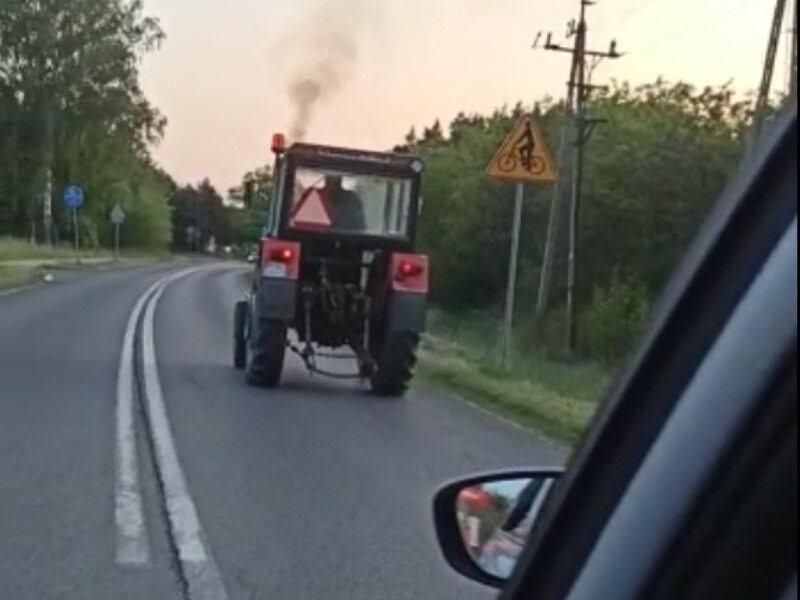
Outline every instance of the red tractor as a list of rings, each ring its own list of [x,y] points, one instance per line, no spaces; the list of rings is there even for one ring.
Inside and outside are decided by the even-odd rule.
[[[283,136],[275,134],[272,148],[276,158],[273,200],[256,260],[256,273],[248,297],[236,303],[234,323],[234,364],[245,371],[249,384],[272,387],[279,383],[287,348],[299,355],[310,371],[332,376],[368,379],[374,392],[395,397],[404,394],[412,375],[420,333],[424,331],[429,270],[427,256],[414,252],[422,162],[419,157],[299,143],[284,149]],[[321,367],[318,361],[338,348],[347,347],[358,368],[352,373],[338,373]]]

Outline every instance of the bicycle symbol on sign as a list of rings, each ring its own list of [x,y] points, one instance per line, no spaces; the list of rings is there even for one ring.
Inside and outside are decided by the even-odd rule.
[[[536,175],[542,173],[545,169],[546,165],[544,160],[538,156],[534,156],[534,152],[536,145],[534,135],[531,126],[530,121],[526,121],[524,131],[514,144],[514,149],[500,156],[497,165],[498,169],[503,172],[512,172],[517,169],[518,163],[530,173]]]

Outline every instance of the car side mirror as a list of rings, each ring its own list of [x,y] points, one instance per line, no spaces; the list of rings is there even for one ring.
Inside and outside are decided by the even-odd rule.
[[[466,577],[493,587],[501,587],[510,576],[527,541],[528,535],[555,483],[563,474],[563,468],[540,468],[491,473],[470,477],[447,484],[435,494],[433,506],[437,538],[443,555],[452,568]]]

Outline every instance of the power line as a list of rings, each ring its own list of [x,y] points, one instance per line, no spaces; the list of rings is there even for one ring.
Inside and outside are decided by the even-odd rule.
[[[739,8],[758,2],[766,2],[766,0],[745,0],[731,6],[728,10],[717,13],[701,21],[696,22],[688,27],[672,32],[654,40],[648,44],[645,50],[632,50],[627,52],[627,54],[641,54],[653,50],[658,49],[675,39],[699,29],[704,26],[731,15]]]
[[[647,0],[631,8],[624,12],[617,18],[613,22],[603,23],[598,27],[594,29],[594,33],[600,33],[605,31],[612,25],[617,27],[631,16],[637,13],[641,10],[661,0]]]
[[[628,18],[632,15],[637,13],[643,9],[661,0],[647,0],[639,4],[624,12],[615,23],[616,24]]]
[[[658,48],[667,43],[686,34],[697,30],[704,26],[734,14],[740,8],[758,2],[766,2],[766,0],[743,0],[740,2],[729,6],[726,10],[715,13],[704,19],[696,22],[684,28],[671,32],[648,43],[647,50]],[[659,0],[649,0],[630,9],[614,22],[615,25],[626,19],[626,17],[636,13]],[[607,26],[602,26],[594,31],[595,33],[603,31]],[[628,54],[641,52],[642,51],[633,50],[626,53]]]
[[[708,24],[733,14],[740,7],[757,2],[762,2],[765,0],[745,0],[731,6],[726,10],[715,14],[686,28],[674,32],[655,40],[655,43],[662,43],[681,36],[685,34],[696,30]]]

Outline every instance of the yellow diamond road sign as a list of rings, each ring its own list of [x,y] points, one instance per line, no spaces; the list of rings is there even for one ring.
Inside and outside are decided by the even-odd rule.
[[[523,181],[541,183],[549,183],[555,181],[557,175],[555,166],[540,130],[533,118],[528,116],[521,118],[509,135],[505,138],[489,164],[488,169],[489,175],[495,178],[517,181]]]

